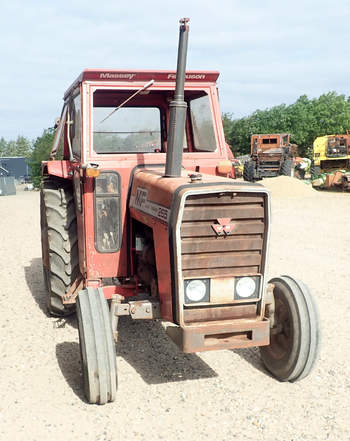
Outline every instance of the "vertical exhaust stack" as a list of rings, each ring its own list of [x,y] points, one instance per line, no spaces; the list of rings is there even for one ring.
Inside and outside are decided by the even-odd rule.
[[[168,139],[166,160],[165,177],[177,177],[181,176],[181,169],[183,150],[183,146],[186,120],[187,104],[184,100],[184,88],[186,64],[189,27],[187,23],[189,22],[189,18],[182,18],[180,21],[179,40],[177,65],[176,80],[176,86],[174,98],[170,103],[170,115]]]

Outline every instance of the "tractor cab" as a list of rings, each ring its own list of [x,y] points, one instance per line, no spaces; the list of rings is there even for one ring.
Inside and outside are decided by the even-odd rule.
[[[350,137],[345,135],[341,136],[332,136],[328,137],[327,154],[328,157],[333,158],[340,158],[345,157],[350,154]]]
[[[129,71],[88,69],[83,72],[67,91],[64,97],[65,102],[60,123],[57,133],[64,137],[64,159],[84,163],[95,160],[103,168],[104,164],[112,160],[122,167],[126,160],[129,166],[155,163],[164,165],[168,145],[170,110],[169,104],[173,99],[176,75],[174,71]],[[220,73],[207,71],[186,72],[184,97],[187,107],[183,141],[183,167],[189,170],[226,176],[234,172],[227,161],[228,155],[225,142],[218,99],[216,81]],[[57,137],[53,151],[55,154],[61,140]]]

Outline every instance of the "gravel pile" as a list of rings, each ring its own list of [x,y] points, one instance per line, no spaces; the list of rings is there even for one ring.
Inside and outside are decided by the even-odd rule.
[[[83,395],[76,318],[61,320],[47,316],[41,266],[39,214],[39,194],[35,192],[19,192],[16,196],[0,197],[0,221],[1,241],[0,264],[1,279],[0,302],[1,351],[0,366],[0,441],[66,441],[75,440],[100,441],[253,440],[279,441],[350,440],[350,376],[349,347],[350,299],[350,229],[344,227],[345,220],[350,218],[350,195],[321,193],[314,197],[279,197],[274,200],[269,275],[291,274],[308,284],[316,296],[322,318],[323,344],[319,361],[311,375],[297,384],[279,383],[268,375],[262,366],[257,348],[184,355],[168,340],[159,322],[134,322],[127,318],[121,320],[117,359],[119,375],[119,388],[117,402],[104,406],[87,405]],[[306,184],[296,181],[295,188]],[[268,186],[273,184],[273,179],[265,181]],[[281,186],[287,180],[278,178]]]
[[[279,177],[266,178],[261,182],[264,186],[270,190],[272,196],[280,198],[296,198],[311,197],[315,197],[319,194],[312,186],[305,181],[300,180],[292,177],[284,176],[277,176]]]

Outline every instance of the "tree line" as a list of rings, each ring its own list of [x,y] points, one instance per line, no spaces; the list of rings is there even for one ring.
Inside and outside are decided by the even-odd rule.
[[[303,156],[310,156],[312,153],[312,146],[313,142],[316,137],[330,134],[345,134],[347,130],[350,130],[350,98],[332,91],[322,95],[317,98],[310,99],[305,95],[300,96],[295,103],[289,105],[283,104],[263,110],[256,110],[249,116],[237,119],[233,119],[232,114],[226,113],[223,116],[223,123],[225,132],[226,140],[232,149],[235,156],[250,154],[250,138],[252,134],[285,133],[291,133],[291,141],[299,146],[299,154]]]
[[[235,156],[250,154],[250,138],[252,134],[283,133],[291,133],[291,141],[299,145],[299,154],[303,156],[310,156],[313,142],[316,137],[328,134],[343,134],[350,129],[350,98],[332,91],[322,95],[317,98],[310,99],[305,95],[300,96],[295,103],[289,105],[283,104],[262,110],[256,110],[252,114],[242,118],[234,119],[232,114],[224,113],[222,117],[226,140],[230,146]],[[43,131],[43,134],[32,141],[23,136],[18,136],[16,140],[7,141],[1,136],[0,141],[0,157],[17,156],[22,156],[26,157],[31,168],[31,173],[34,184],[39,186],[41,173],[41,161],[48,160],[54,136],[54,129],[50,128]]]
[[[33,146],[31,141],[27,138],[19,135],[16,140],[6,141],[2,136],[0,139],[0,157],[4,157],[23,156],[27,158],[31,156]]]
[[[18,156],[27,158],[28,165],[31,167],[31,177],[35,186],[40,186],[41,178],[41,161],[48,160],[50,153],[54,136],[54,129],[50,128],[43,131],[43,134],[34,140],[31,140],[23,136],[19,136],[14,140],[6,141],[2,136],[0,139],[0,157],[11,157]]]

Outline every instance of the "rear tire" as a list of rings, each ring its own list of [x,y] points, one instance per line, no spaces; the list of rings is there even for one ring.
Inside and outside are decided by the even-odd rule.
[[[291,176],[292,174],[293,160],[291,159],[287,159],[282,163],[280,171],[280,175],[287,176]]]
[[[254,161],[249,161],[244,163],[243,176],[244,180],[246,181],[253,182],[256,180],[255,163]]]
[[[81,360],[83,373],[85,394],[89,403],[94,404],[103,404],[114,401],[116,396],[117,384],[116,353],[109,313],[108,304],[104,297],[102,289],[87,288],[83,290],[78,294],[77,301],[77,314],[79,334]]]
[[[311,294],[307,287],[303,283],[288,276],[282,276],[268,281],[276,286],[273,293],[275,302],[275,322],[274,327],[271,331],[270,345],[260,348],[261,356],[262,360],[268,371],[280,381],[287,381],[294,382],[300,380],[308,375],[311,371],[318,356],[320,344],[320,323],[318,310]]]
[[[49,313],[56,316],[64,316],[72,314],[75,309],[75,305],[64,305],[62,299],[79,274],[78,246],[75,208],[72,188],[70,182],[58,178],[56,179],[50,178],[43,181],[41,191],[41,233],[42,255],[44,279],[47,290],[47,305]]]

